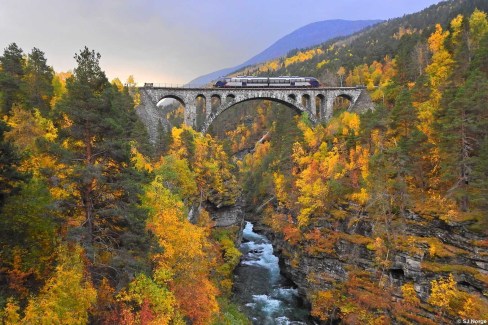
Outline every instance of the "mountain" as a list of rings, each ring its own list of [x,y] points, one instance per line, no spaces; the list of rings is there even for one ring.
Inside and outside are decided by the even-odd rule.
[[[219,70],[199,77],[189,82],[198,85],[204,84],[242,68],[251,65],[259,63],[285,55],[292,50],[310,47],[327,41],[337,37],[350,35],[367,27],[375,24],[381,22],[381,20],[360,20],[356,21],[340,20],[327,20],[313,23],[312,23],[298,29],[276,41],[275,43],[260,53],[243,63],[236,66]]]
[[[419,51],[418,53],[425,54],[425,61],[429,56],[427,45],[427,38],[435,31],[435,24],[439,24],[445,29],[449,27],[451,20],[459,14],[469,16],[476,8],[483,11],[488,12],[488,0],[457,0],[441,2],[416,13],[393,19],[377,24],[359,33],[330,40],[308,50],[309,55],[303,59],[299,58],[300,54],[293,51],[278,60],[274,66],[263,70],[263,63],[250,65],[233,72],[237,74],[249,73],[256,76],[305,75],[318,78],[324,84],[334,86],[338,85],[336,73],[339,67],[343,66],[349,71],[363,64],[371,65],[374,61],[382,62],[386,56],[390,58],[397,57],[396,64],[406,72],[405,78],[413,82],[418,72],[413,68],[421,66],[426,62],[419,62],[413,53]],[[360,84],[367,84],[366,80],[361,80]]]

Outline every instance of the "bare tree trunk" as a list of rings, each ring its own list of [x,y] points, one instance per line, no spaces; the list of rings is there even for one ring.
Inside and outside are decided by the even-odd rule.
[[[83,185],[82,196],[83,203],[84,207],[85,217],[85,226],[87,231],[86,236],[86,244],[91,247],[93,244],[94,222],[94,212],[93,191],[95,184],[95,180],[96,179],[92,178],[89,183]],[[91,139],[90,132],[85,131],[85,167],[88,168],[93,165],[93,156]]]
[[[466,192],[469,182],[469,167],[467,163],[469,156],[470,146],[467,138],[465,125],[466,119],[466,113],[464,109],[462,110],[461,127],[461,142],[462,140],[461,147],[462,150],[461,155],[460,178],[461,188],[463,189],[463,193],[461,197],[460,203],[460,207],[461,211],[466,212],[468,209],[468,205],[469,201]]]

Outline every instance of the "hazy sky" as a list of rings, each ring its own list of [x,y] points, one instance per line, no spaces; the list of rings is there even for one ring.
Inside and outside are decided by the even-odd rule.
[[[440,0],[158,0],[0,0],[0,48],[1,52],[10,42],[15,42],[27,53],[35,46],[45,52],[49,63],[57,71],[66,71],[75,67],[74,54],[85,46],[102,53],[101,65],[110,79],[117,77],[124,81],[131,73],[138,82],[184,83],[201,75],[241,63],[263,50],[281,37],[309,23],[329,19],[387,19],[418,11]]]

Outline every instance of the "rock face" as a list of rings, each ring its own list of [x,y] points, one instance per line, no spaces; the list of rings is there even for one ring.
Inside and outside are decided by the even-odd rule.
[[[210,212],[211,217],[214,222],[214,227],[225,227],[236,226],[243,227],[244,219],[244,213],[239,205],[233,205],[235,206],[230,206],[212,210]]]
[[[488,250],[486,246],[473,244],[487,239],[478,234],[468,231],[463,224],[449,224],[441,220],[427,220],[413,213],[409,213],[406,217],[396,221],[401,232],[392,235],[404,238],[415,238],[414,242],[401,247],[395,247],[387,252],[382,270],[378,265],[377,255],[372,247],[374,243],[373,228],[375,224],[366,218],[351,226],[351,218],[346,217],[343,221],[331,223],[326,218],[318,224],[320,228],[327,229],[339,234],[330,252],[311,252],[306,249],[307,240],[292,244],[284,238],[283,234],[275,233],[258,218],[254,216],[255,230],[263,232],[271,240],[281,259],[282,270],[299,288],[300,294],[309,301],[314,293],[331,289],[337,284],[347,281],[350,270],[354,268],[375,274],[381,272],[393,289],[392,300],[401,299],[401,286],[407,283],[413,283],[413,287],[421,302],[427,303],[431,290],[431,281],[452,274],[457,283],[457,287],[466,292],[476,293],[482,299],[486,299],[488,292]],[[434,308],[422,309],[423,318],[435,319]]]
[[[243,230],[245,225],[244,218],[245,214],[241,206],[241,202],[231,206],[227,206],[218,208],[212,205],[206,207],[206,209],[209,213],[212,220],[214,222],[213,227],[217,227],[234,229],[236,235],[234,239],[237,246],[239,246],[242,240]]]

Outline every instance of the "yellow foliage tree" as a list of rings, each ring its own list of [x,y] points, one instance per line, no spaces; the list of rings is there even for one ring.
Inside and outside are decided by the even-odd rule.
[[[451,72],[454,61],[451,55],[445,46],[445,42],[449,35],[449,31],[444,31],[438,23],[436,26],[436,30],[428,39],[429,48],[432,54],[431,64],[427,66],[425,70],[429,77],[431,92],[430,97],[428,101],[419,105],[419,110],[420,128],[422,132],[428,136],[430,141],[435,143],[432,132],[432,125],[434,122],[434,113],[438,110],[442,96],[442,86],[447,80]]]
[[[207,238],[208,234],[208,228],[194,225],[187,220],[183,203],[179,197],[166,188],[163,182],[164,178],[160,176],[155,179],[146,189],[143,200],[144,206],[149,209],[150,215],[147,224],[148,229],[155,235],[163,251],[153,257],[156,264],[156,269],[154,273],[154,278],[157,283],[167,283],[176,298],[177,304],[182,312],[190,318],[196,324],[207,324],[214,313],[218,312],[219,308],[216,298],[218,291],[209,279],[210,270],[215,261],[211,253],[212,247]]]
[[[299,194],[297,199],[300,210],[297,218],[299,227],[307,226],[311,215],[324,213],[345,198],[352,199],[361,204],[368,202],[369,196],[363,184],[369,174],[368,166],[369,152],[367,148],[363,148],[357,143],[352,144],[348,139],[359,133],[360,127],[360,120],[358,114],[344,112],[338,116],[332,119],[326,127],[320,125],[313,129],[301,120],[298,127],[303,131],[304,144],[294,143],[292,157],[296,167],[295,184]]]
[[[488,22],[486,13],[477,9],[472,13],[469,19],[469,38],[468,43],[470,48],[470,52],[473,53],[479,46],[480,41],[488,31]]]
[[[325,53],[322,49],[318,48],[314,49],[312,49],[304,52],[300,51],[295,55],[287,58],[285,60],[285,67],[287,67],[292,64],[299,62],[303,62],[311,59],[317,55]]]
[[[435,306],[439,307],[442,312],[444,311],[451,312],[453,311],[450,305],[453,299],[459,295],[458,289],[456,287],[456,283],[451,273],[447,278],[441,278],[437,280],[431,280],[431,294],[428,300],[429,303]]]
[[[140,273],[128,286],[127,290],[123,291],[117,296],[118,300],[126,304],[128,309],[136,316],[134,318],[142,323],[142,319],[150,317],[144,317],[144,313],[151,315],[150,321],[144,323],[149,325],[185,324],[178,312],[176,308],[176,299],[173,294],[168,289],[164,283],[157,283],[145,275]],[[144,310],[145,304],[148,304],[149,310]]]
[[[405,283],[407,284],[402,285],[401,289],[403,297],[405,302],[414,306],[418,306],[420,304],[420,300],[417,295],[415,290],[414,287],[413,283]]]
[[[5,139],[12,141],[20,150],[34,153],[38,152],[36,149],[36,141],[41,138],[43,138],[48,141],[54,141],[57,137],[57,130],[54,126],[52,121],[43,117],[37,108],[32,112],[17,106],[12,109],[10,117],[9,116],[7,122],[11,129],[11,130],[5,133]]]
[[[97,293],[90,280],[87,276],[82,257],[83,251],[81,247],[77,246],[70,248],[65,245],[61,245],[58,252],[58,264],[52,277],[48,279],[38,296],[31,298],[25,310],[25,315],[21,322],[23,324],[84,324],[88,323],[88,315],[90,309],[96,301]]]

